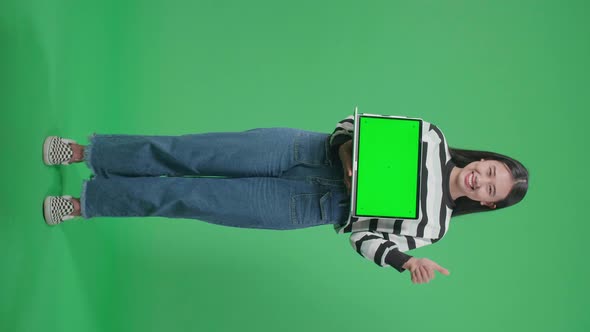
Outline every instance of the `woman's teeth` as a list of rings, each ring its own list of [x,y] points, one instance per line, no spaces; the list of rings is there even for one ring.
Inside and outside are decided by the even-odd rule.
[[[469,185],[473,191],[474,187],[473,185],[474,177],[474,173],[471,173],[471,174],[468,181],[469,181]]]

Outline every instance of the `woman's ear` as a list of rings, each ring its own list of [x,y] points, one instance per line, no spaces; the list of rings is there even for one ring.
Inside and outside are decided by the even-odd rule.
[[[489,202],[482,202],[484,201],[480,202],[480,203],[482,206],[486,206],[491,209],[495,209],[496,207],[495,203]]]

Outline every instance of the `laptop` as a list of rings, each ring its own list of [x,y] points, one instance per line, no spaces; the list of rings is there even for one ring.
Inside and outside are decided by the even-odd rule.
[[[417,219],[419,215],[419,205],[421,174],[421,153],[422,119],[363,113],[358,113],[358,107],[355,107],[354,117],[353,166],[351,197],[351,216],[359,218]]]

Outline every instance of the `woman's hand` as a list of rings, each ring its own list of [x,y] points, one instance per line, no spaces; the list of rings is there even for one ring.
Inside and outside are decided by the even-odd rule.
[[[339,148],[339,156],[343,167],[344,173],[344,182],[347,188],[349,196],[351,192],[352,168],[352,140],[349,140],[341,145]]]
[[[427,283],[435,277],[435,270],[445,275],[449,275],[450,273],[448,270],[440,266],[436,263],[428,259],[424,258],[418,258],[411,257],[402,267],[408,270],[411,272],[411,279],[413,283]]]

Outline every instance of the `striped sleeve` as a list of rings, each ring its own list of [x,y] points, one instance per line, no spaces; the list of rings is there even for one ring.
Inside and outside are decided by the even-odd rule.
[[[346,118],[338,122],[335,129],[330,137],[330,148],[332,152],[332,155],[338,155],[338,148],[344,143],[353,138],[354,128],[354,115],[351,115]]]
[[[353,248],[362,256],[372,261],[382,267],[391,266],[400,272],[406,271],[402,267],[412,256],[406,254],[403,252],[413,249],[432,243],[428,240],[416,237],[398,235],[382,232],[360,231],[358,232],[353,232],[350,237],[350,242]]]

